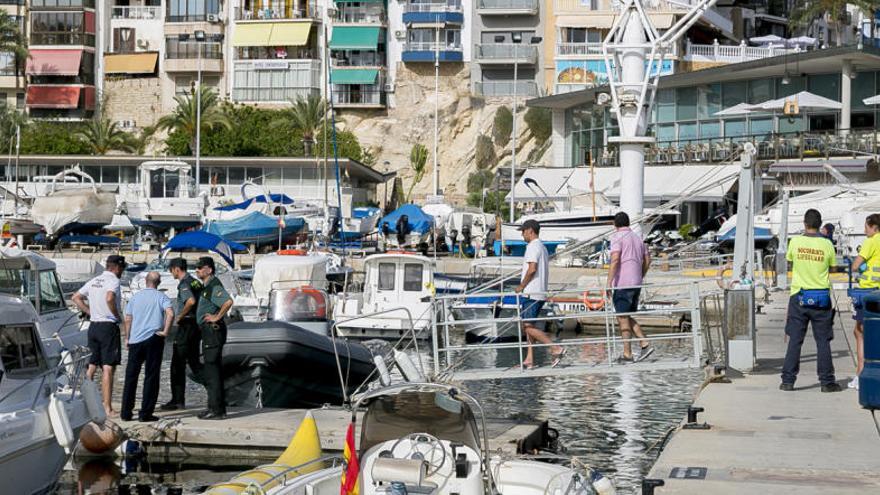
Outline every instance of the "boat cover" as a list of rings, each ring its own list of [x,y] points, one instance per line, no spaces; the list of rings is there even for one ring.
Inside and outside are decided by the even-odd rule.
[[[246,209],[253,204],[256,203],[267,204],[267,200],[266,195],[258,195],[260,196],[253,197],[238,203],[215,208],[216,211],[229,211],[242,210]],[[293,204],[295,200],[284,194],[269,194],[269,198],[272,203],[287,205]]]
[[[404,215],[408,215],[408,223],[412,232],[422,234],[426,233],[433,227],[433,217],[424,213],[419,206],[412,204],[407,204],[400,207],[384,217],[379,222],[380,227],[387,221],[390,233],[396,233],[396,224],[398,219]]]
[[[759,227],[754,227],[754,239],[757,241],[766,241],[772,239],[773,236],[769,228]],[[732,241],[735,240],[736,234],[736,226],[724,234],[717,239],[718,242]]]
[[[96,276],[100,275],[104,271],[104,267],[97,261],[89,259],[63,258],[53,258],[52,260],[55,264],[59,280],[62,285],[73,284],[80,282],[84,283]]]
[[[379,208],[373,207],[358,207],[353,209],[353,218],[357,219],[361,219],[369,217],[376,214],[380,211]]]
[[[275,288],[294,288],[306,285],[325,290],[327,285],[326,270],[328,256],[321,253],[311,253],[307,255],[268,255],[257,260],[254,269],[252,285],[255,295],[259,298],[266,298],[275,283]]]
[[[31,213],[31,217],[36,224],[43,226],[47,234],[52,235],[61,231],[64,227],[72,224],[105,225],[110,224],[117,206],[115,193],[102,191],[90,188],[69,189],[59,190],[48,195],[35,198]]]
[[[174,237],[162,248],[163,256],[167,250],[178,251],[183,251],[189,249],[211,251],[220,255],[230,266],[234,266],[234,251],[247,251],[246,246],[234,242],[228,241],[217,235],[202,231],[191,231],[179,234]]]
[[[255,238],[269,236],[277,239],[279,225],[277,218],[255,211],[237,218],[228,220],[213,220],[203,227],[203,231],[231,240],[251,240]],[[285,223],[284,234],[287,235],[300,231],[305,225],[305,220],[300,217],[288,215],[283,218]]]

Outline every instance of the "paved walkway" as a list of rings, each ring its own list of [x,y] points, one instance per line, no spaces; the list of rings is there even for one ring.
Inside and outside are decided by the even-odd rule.
[[[845,312],[835,322],[835,338],[831,344],[838,383],[845,388],[841,393],[821,393],[816,378],[815,347],[811,332],[807,335],[803,349],[801,369],[794,393],[779,391],[781,363],[785,353],[784,324],[787,294],[775,292],[771,303],[757,319],[757,343],[758,369],[742,378],[734,378],[730,384],[712,383],[703,390],[695,404],[706,409],[698,419],[712,425],[711,430],[680,430],[675,433],[651,471],[648,478],[665,479],[665,487],[656,489],[656,494],[726,494],[759,493],[775,494],[880,493],[880,437],[869,412],[858,406],[858,393],[845,387],[854,373],[852,321],[850,313]],[[671,476],[673,468],[705,468],[705,479],[676,479]],[[843,292],[838,292],[839,301],[844,302]],[[700,475],[699,470],[690,470],[689,474]]]

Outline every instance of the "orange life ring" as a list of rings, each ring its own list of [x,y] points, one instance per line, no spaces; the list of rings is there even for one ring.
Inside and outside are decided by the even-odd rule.
[[[290,289],[284,301],[286,307],[292,306],[297,299],[301,297],[306,297],[315,302],[315,308],[314,317],[319,318],[326,318],[326,297],[322,291],[309,286],[304,286],[299,288]]]
[[[413,251],[397,250],[389,250],[391,251],[386,251],[385,254],[415,254],[417,253]]]
[[[601,291],[591,290],[587,290],[582,293],[583,298],[583,302],[587,309],[593,311],[603,310],[605,304],[605,300],[604,296]]]
[[[307,251],[300,249],[284,249],[286,250],[281,250],[277,251],[278,256],[279,255],[295,255],[300,256],[309,254],[307,252]]]

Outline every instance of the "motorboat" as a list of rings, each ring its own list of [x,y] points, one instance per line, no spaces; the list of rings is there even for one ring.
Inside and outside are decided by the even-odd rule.
[[[344,220],[344,226],[343,231],[347,240],[352,239],[359,239],[376,231],[381,215],[381,209],[374,207],[357,207],[352,210],[351,217]]]
[[[428,215],[419,207],[413,204],[406,204],[383,217],[378,221],[380,238],[384,243],[385,248],[397,249],[418,248],[426,244],[433,230],[434,220],[432,216]]]
[[[147,161],[138,166],[139,183],[130,186],[122,206],[134,226],[146,228],[155,232],[162,232],[172,229],[183,229],[197,226],[202,223],[207,201],[206,196],[197,193],[189,164],[177,160],[164,161]]]
[[[365,276],[361,292],[347,287],[337,297],[333,310],[333,314],[338,334],[345,337],[370,338],[398,338],[405,336],[426,339],[431,337],[431,327],[434,317],[433,306],[430,299],[433,295],[433,264],[429,258],[413,253],[397,252],[367,256],[364,261]]]
[[[104,270],[104,266],[94,259],[80,258],[53,257],[49,259],[55,264],[56,271],[63,294],[71,294],[93,278],[101,274]]]
[[[524,215],[514,223],[506,222],[502,224],[501,233],[503,240],[522,240],[521,232],[517,229],[527,220],[537,221],[540,226],[540,236],[542,241],[571,241],[580,242],[598,240],[603,236],[613,231],[613,217],[621,209],[603,194],[597,192],[591,195],[579,195],[571,198],[567,204],[569,208],[561,209],[556,207],[551,211],[537,212]],[[584,200],[589,196],[589,202]]]
[[[0,293],[27,299],[34,308],[37,315],[35,323],[41,339],[49,357],[55,360],[63,348],[85,347],[87,343],[87,324],[81,321],[77,314],[67,306],[63,290],[56,271],[56,264],[38,253],[12,248],[0,248]]]
[[[42,231],[42,227],[34,222],[30,217],[30,209],[33,203],[34,198],[13,192],[7,187],[0,186],[0,236],[0,241],[17,236],[32,236]]]
[[[47,235],[54,239],[67,233],[96,233],[111,222],[117,209],[116,189],[97,185],[92,177],[78,168],[74,167],[63,171],[52,177],[45,193],[35,197],[30,213],[32,220],[43,227]]]
[[[457,209],[449,213],[444,222],[445,239],[447,244],[450,248],[450,252],[458,252],[463,247],[468,255],[479,256],[481,251],[487,248],[487,242],[490,232],[496,228],[496,220],[495,215],[483,212],[474,208]]]
[[[214,220],[209,222],[203,227],[203,231],[217,235],[227,240],[245,245],[251,245],[256,248],[275,245],[279,246],[296,244],[305,240],[307,230],[305,221],[302,217],[284,214],[276,216],[271,216],[255,210],[240,217],[230,220]]]
[[[513,455],[493,454],[489,449],[485,419],[480,404],[470,395],[450,385],[430,383],[408,383],[381,388],[363,394],[354,405],[354,411],[366,409],[359,424],[351,423],[352,432],[359,425],[360,439],[356,450],[358,470],[352,469],[346,476],[357,476],[360,495],[371,495],[400,493],[445,495],[460,494],[474,495],[487,494],[525,495],[614,493],[613,484],[610,480],[591,468],[571,460],[566,463],[550,463]],[[306,469],[298,476],[275,476],[261,492],[270,495],[291,495],[305,493],[316,495],[338,495],[347,465],[334,464],[322,469]]]
[[[105,417],[99,393],[94,383],[83,379],[88,357],[86,352],[74,348],[65,360],[53,359],[50,351],[44,346],[37,328],[40,316],[31,301],[25,297],[0,294],[0,437],[0,477],[6,484],[3,492],[22,494],[51,493],[77,442],[80,430],[90,421],[103,421]]]

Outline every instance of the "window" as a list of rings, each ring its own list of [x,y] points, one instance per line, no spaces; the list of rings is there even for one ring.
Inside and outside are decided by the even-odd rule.
[[[25,94],[23,93],[18,93],[16,96],[16,108],[19,109],[23,109],[25,106]]]
[[[726,83],[722,84],[722,103],[724,108],[728,108],[747,101],[747,82],[736,82],[734,83]]]
[[[15,58],[14,54],[7,52],[2,52],[0,55],[0,75],[7,76],[15,76]]]
[[[852,95],[851,104],[853,109],[868,109],[869,107],[863,104],[863,100],[878,94],[875,90],[875,82],[876,72],[864,72],[862,73],[857,73],[855,78],[852,81]]]
[[[666,142],[675,141],[675,124],[664,124],[657,126],[657,141],[662,143]]]
[[[856,129],[874,129],[875,118],[873,112],[855,112],[851,114],[851,128]]]
[[[671,122],[675,120],[675,90],[661,90],[657,92],[657,122]]]
[[[751,119],[750,126],[750,133],[758,138],[758,140],[768,140],[773,132],[773,119],[768,117],[769,118]]]
[[[741,137],[746,135],[746,121],[743,119],[738,119],[734,120],[728,120],[724,122],[724,136],[727,138],[736,138]]]
[[[808,76],[808,91],[817,95],[836,101],[840,101],[839,97],[840,73],[836,74],[832,74],[812,75]]]
[[[778,121],[778,129],[779,133],[789,133],[800,132],[804,130],[804,120],[802,116],[790,116],[786,117],[780,117]]]
[[[680,122],[678,130],[678,139],[681,141],[691,141],[697,138],[697,122]]]
[[[101,182],[107,184],[114,184],[119,182],[119,166],[102,166],[102,171]]]
[[[26,286],[28,282],[25,278],[28,272],[21,270],[8,268],[4,268],[0,264],[0,292],[19,297],[24,295]]]
[[[127,53],[135,51],[135,43],[136,39],[135,34],[135,28],[124,27],[122,28],[113,28],[113,41],[114,51],[117,53]]]
[[[395,288],[395,281],[396,265],[393,263],[380,263],[378,269],[378,290],[389,291],[393,291]]]
[[[677,104],[676,115],[677,120],[688,120],[695,119],[697,116],[698,92],[696,87],[692,87],[688,88],[680,88],[676,90],[676,100]]]
[[[167,22],[194,22],[207,20],[207,14],[213,14],[215,15],[219,13],[219,4],[220,0],[169,0],[167,3]]]
[[[11,375],[39,371],[45,367],[39,343],[35,330],[32,326],[6,326],[0,328],[0,356],[5,372]]]
[[[721,104],[721,84],[715,84],[703,85],[697,88],[699,92],[699,102],[697,106],[699,114],[698,118],[712,118],[714,114],[722,109]]]
[[[753,104],[766,102],[767,101],[773,99],[773,80],[769,79],[759,79],[755,80],[752,80],[749,85],[749,103]]]
[[[423,286],[422,282],[423,278],[423,268],[421,264],[408,263],[404,265],[404,291],[415,292],[421,292]]]
[[[244,167],[228,167],[228,177],[230,185],[238,185],[244,182],[245,178]]]
[[[53,270],[45,270],[39,272],[40,290],[40,312],[45,313],[65,309],[66,307],[63,294],[60,287],[56,274]]]
[[[137,171],[136,167],[123,165],[121,168],[121,173],[118,181],[122,184],[129,184],[137,182]]]
[[[227,184],[226,171],[226,167],[210,167],[202,166],[200,169],[200,184],[208,184],[212,186],[224,186]]]
[[[709,121],[705,122],[700,122],[700,136],[703,141],[707,142],[712,139],[721,137],[721,124],[716,121]]]
[[[154,198],[179,197],[180,176],[178,171],[168,171],[161,169],[150,172],[150,197]]]
[[[571,43],[583,43],[587,41],[587,32],[586,28],[563,28],[563,38],[564,42]]]

